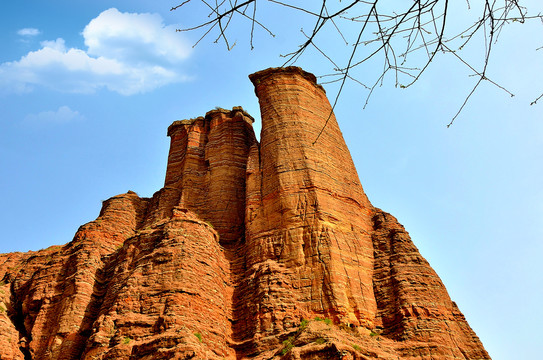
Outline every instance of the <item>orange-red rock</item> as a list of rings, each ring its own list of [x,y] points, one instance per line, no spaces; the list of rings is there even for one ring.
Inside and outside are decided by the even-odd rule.
[[[0,254],[0,359],[458,359],[490,359],[487,353],[427,261],[421,256],[403,227],[390,215],[373,207],[366,197],[323,88],[318,85],[314,76],[298,68],[268,69],[250,76],[261,105],[262,121],[261,143],[257,142],[251,125],[254,119],[241,108],[212,110],[203,117],[175,122],[168,128],[171,144],[164,187],[147,200],[130,191],[105,201],[98,219],[82,226],[70,243],[35,252]]]

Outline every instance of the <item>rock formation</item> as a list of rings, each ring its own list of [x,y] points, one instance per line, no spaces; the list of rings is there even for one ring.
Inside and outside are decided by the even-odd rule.
[[[365,194],[323,88],[318,85],[314,76],[296,67],[264,70],[250,76],[261,105],[262,130],[259,144],[252,129],[253,118],[241,108],[213,110],[199,118],[174,122],[168,129],[171,143],[164,187],[151,198],[141,198],[133,191],[106,200],[97,219],[80,227],[71,243],[35,252],[0,254],[0,359],[440,359],[491,359],[435,273],[418,251],[402,226],[390,215],[372,206]]]

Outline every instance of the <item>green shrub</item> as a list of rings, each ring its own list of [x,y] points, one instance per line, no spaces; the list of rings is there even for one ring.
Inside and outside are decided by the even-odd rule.
[[[293,342],[294,342],[295,339],[293,335],[286,340],[283,341],[283,346],[284,346],[281,352],[282,355],[284,355],[288,353],[294,346]]]
[[[6,312],[6,308],[4,308],[1,304],[0,307],[0,313],[5,313]]]
[[[332,324],[332,320],[328,318],[325,318],[323,319],[319,317],[315,317],[314,320],[317,321],[323,321],[325,324],[330,325]]]
[[[375,337],[379,335],[379,334],[373,331],[373,330],[371,331],[370,332],[370,336]]]
[[[197,332],[193,334],[198,338],[199,342],[202,342],[202,337],[201,333]]]
[[[352,346],[356,351],[360,351],[363,349],[359,348],[361,347],[355,344],[353,344]]]
[[[132,339],[130,337],[126,336],[125,338],[124,336],[122,343],[124,344],[128,344],[130,343]]]
[[[305,319],[302,319],[302,320],[299,325],[299,330],[304,330],[308,325],[309,321]]]
[[[321,337],[320,337],[315,340],[313,341],[317,344],[324,344],[326,341],[327,340]]]

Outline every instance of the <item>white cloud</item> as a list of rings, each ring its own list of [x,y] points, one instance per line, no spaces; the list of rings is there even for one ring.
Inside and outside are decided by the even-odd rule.
[[[85,118],[77,111],[73,111],[67,106],[61,106],[58,110],[54,111],[45,111],[38,114],[30,114],[26,116],[23,122],[29,124],[33,125],[49,123],[55,123],[59,124],[82,120]]]
[[[18,30],[17,34],[21,36],[36,36],[40,34],[41,33],[38,29],[34,28],[24,28],[19,30]]]
[[[176,33],[174,26],[164,26],[162,19],[158,14],[146,14],[122,13],[113,8],[103,12],[86,26],[83,32],[85,43],[88,47],[88,53],[92,55],[118,59],[124,62],[133,64],[141,62],[148,63],[176,63],[188,57],[190,53],[191,47],[183,41],[179,33]]]
[[[101,88],[106,88],[124,95],[147,92],[170,83],[185,81],[189,78],[180,72],[179,64],[190,55],[191,49],[173,27],[164,25],[161,16],[153,14],[122,13],[113,8],[103,12],[86,26],[82,34],[88,50],[67,48],[62,38],[41,42],[41,49],[30,52],[19,60],[0,64],[0,86],[3,92],[29,92],[36,86],[42,86],[65,92],[91,93]]]

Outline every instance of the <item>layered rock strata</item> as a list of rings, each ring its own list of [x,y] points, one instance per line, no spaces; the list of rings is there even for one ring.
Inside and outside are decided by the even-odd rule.
[[[80,228],[70,243],[35,252],[0,255],[0,359],[424,359],[490,359],[439,278],[418,251],[402,226],[390,215],[373,207],[365,195],[328,100],[314,76],[296,67],[264,70],[250,76],[260,103],[262,118],[261,142],[257,141],[251,125],[254,119],[241,108],[212,110],[202,117],[174,122],[168,129],[171,143],[164,187],[148,199],[131,192],[106,200],[98,218]]]
[[[247,194],[246,230],[247,266],[257,273],[263,265],[271,270],[264,276],[269,279],[263,285],[257,284],[252,292],[266,294],[256,315],[258,320],[257,329],[259,333],[273,333],[291,326],[293,314],[308,318],[317,316],[328,317],[337,322],[372,328],[376,305],[372,287],[373,257],[371,212],[372,207],[362,189],[353,163],[323,89],[317,86],[314,77],[304,72],[293,73],[292,69],[278,70],[270,69],[251,75],[261,107],[262,121],[260,152],[253,151],[248,159]],[[315,140],[328,119],[326,130],[315,145]],[[272,286],[277,283],[288,284],[291,288]]]

